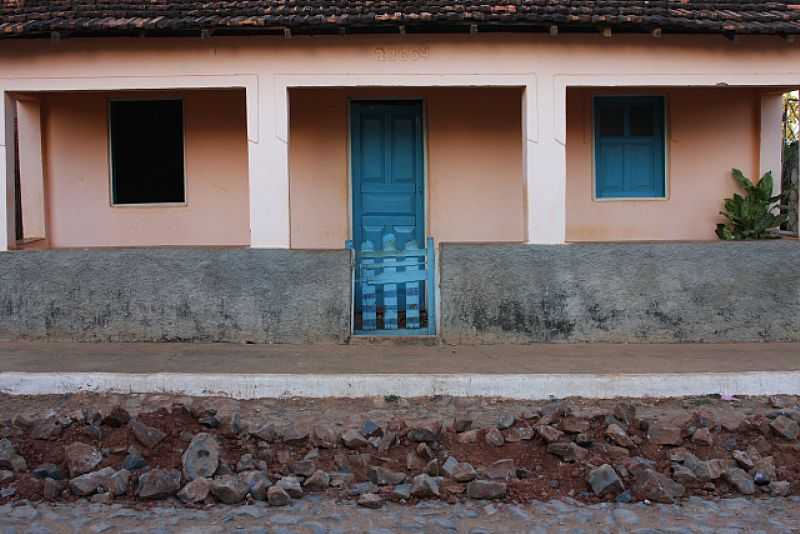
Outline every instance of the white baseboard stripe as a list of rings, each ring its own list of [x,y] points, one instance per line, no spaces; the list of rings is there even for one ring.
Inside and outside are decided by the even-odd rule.
[[[438,395],[462,397],[497,397],[525,400],[572,397],[598,398],[637,397],[659,398],[715,394],[728,395],[750,395],[800,394],[800,371],[782,372],[644,374],[372,374],[347,375],[327,374],[207,374],[173,373],[140,374],[118,373],[42,373],[8,372],[0,373],[0,392],[13,395],[64,394],[82,392],[111,393],[167,393],[197,396],[224,396],[239,399],[300,397],[345,397],[350,398],[395,395],[403,397],[418,397]]]

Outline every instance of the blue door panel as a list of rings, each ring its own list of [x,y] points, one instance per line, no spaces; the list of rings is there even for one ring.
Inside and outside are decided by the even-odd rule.
[[[426,308],[425,300],[419,301],[426,285],[424,264],[415,263],[420,257],[424,259],[429,251],[425,240],[424,213],[424,159],[421,102],[353,102],[351,106],[351,166],[353,197],[353,244],[360,262],[356,267],[355,306],[356,316],[362,318],[361,328],[370,332],[382,329],[391,330],[420,328],[420,311]],[[373,287],[368,280],[381,282]],[[421,268],[423,274],[413,274]],[[395,278],[398,282],[384,282]]]

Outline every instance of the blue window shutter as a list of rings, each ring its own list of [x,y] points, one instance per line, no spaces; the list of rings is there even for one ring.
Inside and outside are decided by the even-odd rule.
[[[636,97],[594,97],[595,176],[596,198],[663,198],[665,194],[665,155],[664,98],[657,96]]]

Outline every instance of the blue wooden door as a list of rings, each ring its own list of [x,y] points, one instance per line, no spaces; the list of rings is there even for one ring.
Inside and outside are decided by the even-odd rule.
[[[351,151],[353,243],[358,256],[364,264],[398,262],[399,267],[381,268],[381,280],[391,279],[393,273],[403,273],[412,268],[404,266],[418,250],[424,259],[425,247],[424,180],[424,150],[421,103],[416,101],[359,101],[351,104]],[[355,308],[359,317],[364,307],[363,291],[375,291],[374,300],[377,310],[366,310],[371,313],[377,312],[377,326],[365,319],[366,330],[382,329],[390,330],[419,327],[415,321],[407,321],[403,312],[408,298],[419,298],[413,287],[414,281],[407,288],[405,283],[385,284],[371,289],[356,283]],[[372,253],[372,257],[360,256],[361,251]],[[393,310],[400,310],[399,321]],[[418,267],[424,269],[424,262]]]

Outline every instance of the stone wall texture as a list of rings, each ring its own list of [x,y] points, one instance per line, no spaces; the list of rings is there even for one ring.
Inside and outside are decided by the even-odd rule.
[[[443,338],[450,343],[623,342],[689,342],[800,341],[800,244],[795,240],[774,241],[725,243],[591,244],[556,246],[442,244],[441,252],[441,305]]]
[[[282,343],[341,342],[349,337],[351,283],[349,251],[318,251],[193,248],[166,248],[162,249],[127,249],[26,251],[0,254],[0,339],[11,340],[160,342],[165,341]]]

